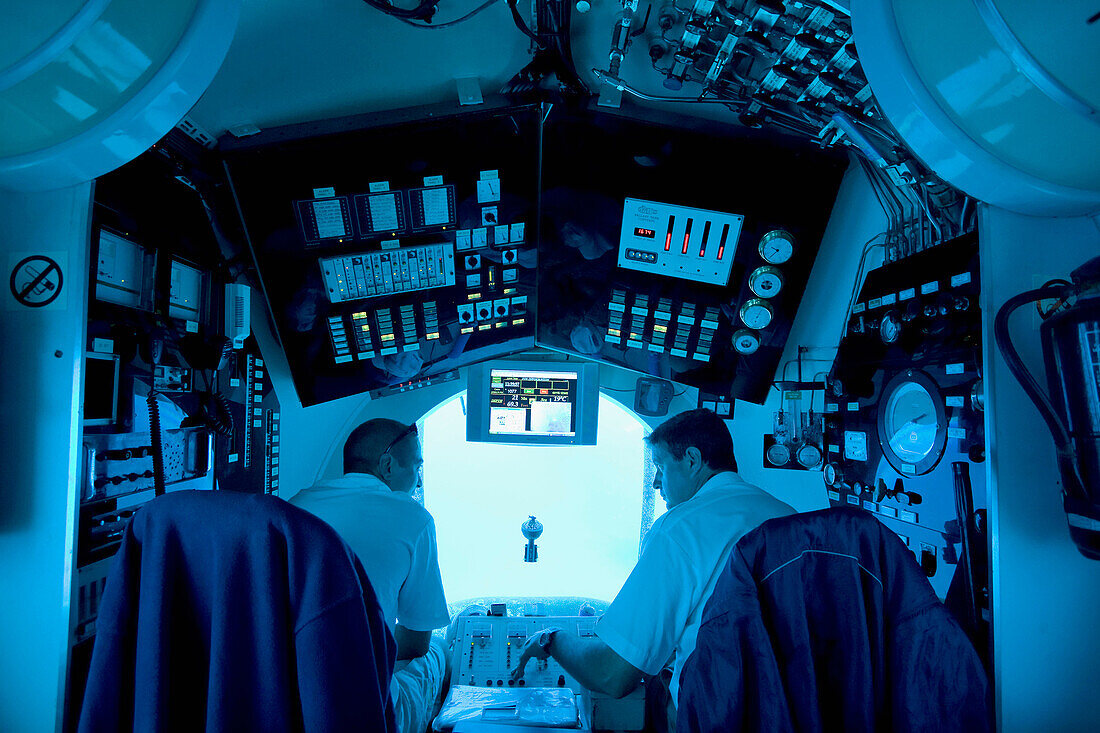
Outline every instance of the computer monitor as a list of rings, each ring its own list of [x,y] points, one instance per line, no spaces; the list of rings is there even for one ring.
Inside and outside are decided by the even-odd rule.
[[[513,444],[571,445],[596,445],[599,386],[598,364],[573,361],[521,361],[499,360],[472,365],[468,371],[467,396],[467,440],[471,442],[491,442]]]

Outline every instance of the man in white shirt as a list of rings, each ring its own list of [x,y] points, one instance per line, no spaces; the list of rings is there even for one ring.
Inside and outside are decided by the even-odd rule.
[[[397,644],[397,663],[391,689],[399,731],[424,731],[444,678],[445,658],[442,642],[432,643],[432,630],[446,626],[450,622],[437,559],[436,532],[433,517],[409,494],[422,484],[423,457],[415,423],[409,426],[381,417],[362,424],[353,431],[343,446],[344,476],[322,481],[294,495],[289,502],[318,516],[336,530],[357,555],[364,566]]]
[[[657,675],[672,662],[670,719],[674,722],[680,672],[695,643],[704,607],[738,539],[767,519],[794,513],[793,508],[743,480],[736,472],[732,440],[723,420],[710,410],[697,409],[672,417],[647,437],[657,471],[655,481],[669,509],[647,532],[636,566],[596,628],[596,638],[581,638],[546,629],[528,639],[512,679],[521,678],[527,659],[552,657],[586,688],[620,698],[635,688],[643,676]]]

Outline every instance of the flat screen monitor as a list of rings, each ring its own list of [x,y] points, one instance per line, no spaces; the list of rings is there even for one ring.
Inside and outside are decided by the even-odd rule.
[[[119,356],[114,354],[87,352],[85,363],[83,409],[83,425],[88,426],[114,425],[117,417],[119,371]]]
[[[580,362],[532,361],[501,360],[476,364],[469,367],[467,390],[467,440],[473,442],[490,442],[514,444],[575,445],[596,445],[599,392],[599,373],[597,364]]]

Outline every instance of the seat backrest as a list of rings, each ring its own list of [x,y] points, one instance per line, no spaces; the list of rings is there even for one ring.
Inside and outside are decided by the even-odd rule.
[[[370,584],[357,558],[326,523],[276,497],[224,491],[181,491],[156,498],[137,512],[129,525],[107,581],[79,725],[79,731],[164,730],[248,731],[393,730],[393,711],[388,692],[396,648]]]
[[[721,730],[818,731],[983,731],[989,729],[988,684],[980,660],[962,629],[939,601],[912,554],[899,538],[866,511],[843,507],[768,520],[738,541],[704,611],[695,651],[686,663],[680,680],[677,732]]]

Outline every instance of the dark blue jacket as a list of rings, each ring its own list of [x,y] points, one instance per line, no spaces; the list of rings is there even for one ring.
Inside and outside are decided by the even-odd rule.
[[[696,648],[683,669],[678,702],[677,733],[704,731],[989,731],[986,674],[966,635],[937,598],[913,556],[898,537],[865,511],[845,507],[772,519],[744,536],[737,544],[704,610]]]
[[[327,524],[275,497],[220,491],[185,491],[161,496],[140,509],[129,525],[109,577],[99,614],[90,673],[78,730],[83,731],[263,731],[271,733],[298,731],[394,730],[389,688],[397,648],[359,561]]]

